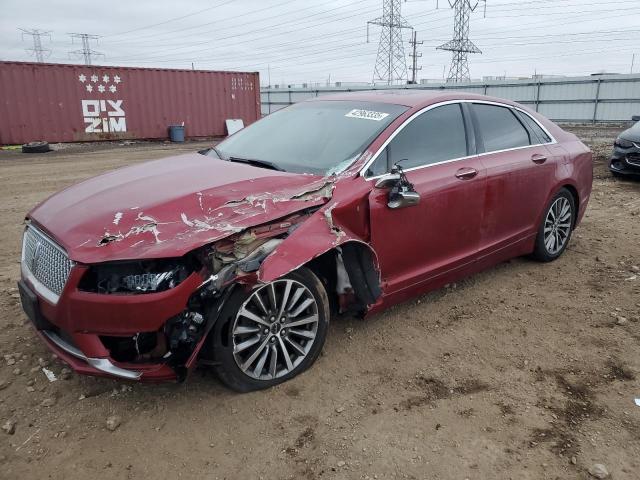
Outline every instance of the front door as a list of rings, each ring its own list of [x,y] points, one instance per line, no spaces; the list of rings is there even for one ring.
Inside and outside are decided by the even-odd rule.
[[[389,188],[371,188],[370,205],[371,244],[377,253],[386,293],[394,293],[407,289],[428,288],[434,284],[442,284],[472,263],[479,246],[483,199],[486,179],[485,169],[477,157],[469,155],[472,142],[468,141],[461,105],[457,103],[434,107],[414,118],[394,137],[377,161],[385,162],[387,167],[399,163],[420,198],[418,205],[395,209],[388,206]]]

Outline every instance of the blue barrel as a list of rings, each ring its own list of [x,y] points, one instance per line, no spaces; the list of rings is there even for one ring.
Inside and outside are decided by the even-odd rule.
[[[171,142],[184,142],[185,138],[185,127],[182,125],[170,125],[169,128],[169,136]]]

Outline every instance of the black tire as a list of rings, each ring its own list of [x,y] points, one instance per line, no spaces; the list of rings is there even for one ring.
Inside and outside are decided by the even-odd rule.
[[[564,252],[569,244],[571,235],[575,225],[576,213],[576,209],[575,200],[573,196],[566,188],[562,188],[551,200],[545,209],[537,234],[534,251],[532,255],[534,259],[543,262],[550,262],[560,257]],[[559,199],[565,199],[570,207],[570,214],[568,231],[566,239],[558,251],[551,251],[545,244],[545,227],[550,211]]]
[[[32,142],[22,145],[22,153],[45,153],[51,151],[50,146],[48,142],[42,141],[38,141],[36,142]]]
[[[275,281],[276,291],[286,280],[292,280],[298,286],[303,285],[315,301],[314,312],[317,307],[317,314],[318,320],[313,343],[308,344],[308,351],[298,364],[288,372],[274,378],[255,378],[244,372],[239,365],[234,354],[234,338],[233,331],[239,311],[256,291],[269,286],[261,287],[248,291],[238,287],[231,295],[224,305],[219,318],[212,332],[209,342],[216,365],[215,370],[218,377],[227,387],[239,392],[248,392],[268,388],[289,380],[308,369],[316,360],[320,354],[326,339],[330,316],[329,300],[323,284],[311,270],[302,267],[297,270]],[[260,345],[270,337],[276,336],[265,332],[250,334],[262,338],[256,345]],[[282,357],[279,361],[284,360],[279,341],[275,340],[275,347]],[[280,326],[285,333],[287,324],[285,323]],[[273,353],[269,350],[269,359],[273,358]],[[266,350],[273,348],[267,343]],[[279,323],[277,317],[273,324]],[[278,336],[282,333],[278,330]],[[265,361],[265,370],[267,365]]]

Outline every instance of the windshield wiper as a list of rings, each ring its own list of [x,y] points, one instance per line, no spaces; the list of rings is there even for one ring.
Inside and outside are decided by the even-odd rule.
[[[252,165],[258,167],[270,169],[280,171],[285,171],[285,170],[271,162],[263,160],[255,159],[249,159],[232,156],[228,158],[228,161],[247,164]]]

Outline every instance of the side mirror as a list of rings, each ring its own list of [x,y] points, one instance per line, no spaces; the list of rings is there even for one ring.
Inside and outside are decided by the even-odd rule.
[[[393,209],[397,209],[409,207],[414,206],[418,204],[420,199],[420,195],[414,191],[407,190],[407,191],[392,192],[389,196],[389,200],[387,204],[389,208]]]
[[[409,182],[400,165],[396,164],[390,173],[385,174],[376,182],[375,187],[381,189],[389,188],[387,206],[392,209],[398,209],[418,205],[421,196],[415,191],[413,185]]]
[[[391,172],[393,173],[388,173],[383,176],[376,182],[375,187],[381,189],[393,187],[399,183],[401,179],[400,173]]]
[[[640,121],[640,115],[636,115],[632,116],[632,121],[636,122]]]

